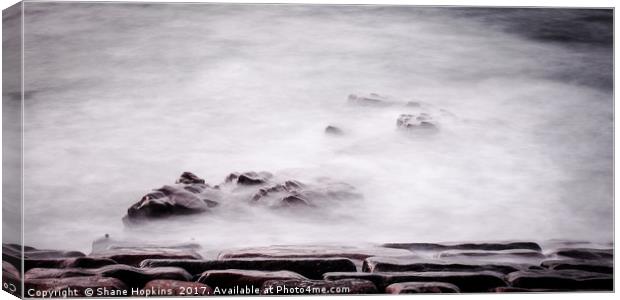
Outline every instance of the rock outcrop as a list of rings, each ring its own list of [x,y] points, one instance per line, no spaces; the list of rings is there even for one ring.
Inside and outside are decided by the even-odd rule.
[[[210,212],[217,212],[221,203],[241,205],[258,205],[275,209],[310,208],[328,209],[333,208],[335,204],[344,201],[360,199],[362,195],[357,192],[354,187],[345,183],[331,180],[326,178],[318,178],[316,182],[305,183],[292,179],[281,180],[268,172],[252,172],[232,173],[226,177],[223,183],[213,186],[209,185],[202,179],[190,172],[184,172],[174,185],[166,185],[147,194],[129,208],[123,220],[126,225],[134,225],[143,223],[147,221],[171,217]]]

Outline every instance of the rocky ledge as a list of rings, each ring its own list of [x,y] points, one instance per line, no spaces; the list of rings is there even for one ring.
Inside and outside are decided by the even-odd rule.
[[[368,246],[336,246],[332,245],[276,246],[252,248],[222,249],[216,258],[207,259],[200,255],[200,246],[193,244],[167,246],[139,245],[112,242],[94,244],[90,254],[73,251],[43,250],[25,246],[23,270],[20,261],[20,245],[3,244],[3,278],[17,286],[23,278],[26,292],[45,291],[49,293],[71,289],[76,297],[85,296],[90,290],[114,294],[95,294],[95,296],[139,296],[283,294],[309,294],[440,293],[613,291],[613,245],[577,245],[570,243],[555,243],[546,248],[532,242],[474,243],[405,243]]]

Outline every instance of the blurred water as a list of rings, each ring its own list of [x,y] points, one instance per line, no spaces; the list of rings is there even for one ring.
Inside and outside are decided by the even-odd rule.
[[[270,5],[26,3],[25,83],[28,94],[25,105],[25,244],[40,247],[89,250],[91,241],[107,232],[114,237],[199,242],[208,247],[324,242],[372,242],[566,238],[611,241],[613,221],[612,160],[613,99],[611,85],[611,45],[604,37],[611,32],[609,12],[558,10],[487,10],[436,8],[356,6],[288,6]],[[171,183],[184,171],[192,171],[213,184],[220,183],[229,172],[250,170],[265,171],[306,181],[322,175],[350,183],[365,195],[361,206],[337,211],[343,215],[335,221],[313,216],[304,218],[276,215],[260,209],[200,216],[156,224],[139,230],[125,230],[120,220],[127,208],[152,188]],[[346,105],[349,93],[383,93],[403,101],[418,100],[452,112],[456,116],[442,121],[438,135],[412,136],[396,131],[396,117],[409,111],[404,107],[362,108]],[[553,20],[598,30],[582,33],[582,39],[557,39],[536,28],[555,30]],[[348,131],[341,139],[325,136],[322,129],[333,123]],[[546,20],[533,29],[518,24],[531,24],[531,20]],[[562,25],[562,33],[571,37],[571,31]]]

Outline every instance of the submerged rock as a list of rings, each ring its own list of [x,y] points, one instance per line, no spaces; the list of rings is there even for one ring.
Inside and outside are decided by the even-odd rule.
[[[371,93],[367,95],[360,95],[350,94],[347,99],[349,104],[360,106],[379,107],[383,107],[390,106],[395,104],[391,99],[386,96],[383,96],[375,93]]]
[[[326,134],[333,135],[343,135],[344,133],[344,131],[338,127],[332,125],[328,125],[324,130]]]
[[[418,114],[402,114],[398,117],[396,122],[397,128],[401,129],[410,130],[422,130],[425,132],[434,132],[438,130],[438,128],[435,124],[429,114],[423,113]]]

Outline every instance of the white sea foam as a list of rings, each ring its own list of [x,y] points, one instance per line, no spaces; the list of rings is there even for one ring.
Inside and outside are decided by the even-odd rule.
[[[25,162],[25,244],[51,248],[89,249],[91,241],[107,232],[114,237],[186,241],[193,239],[208,247],[224,245],[260,245],[323,242],[373,242],[565,238],[610,241],[612,234],[612,93],[606,90],[557,78],[571,66],[591,68],[601,55],[596,49],[574,49],[563,44],[536,41],[489,27],[476,18],[458,18],[438,10],[379,9],[370,7],[230,6],[187,5],[153,6],[98,4],[65,6],[28,3],[26,18],[26,88],[35,93],[26,103]],[[190,171],[217,185],[230,171],[267,171],[304,181],[323,176],[348,182],[365,195],[361,207],[343,211],[338,221],[280,215],[258,208],[241,212],[229,211],[159,223],[137,230],[125,230],[120,220],[127,208],[150,190],[172,182],[184,171]],[[396,130],[396,117],[413,109],[397,105],[379,108],[350,106],[345,102],[350,92],[387,94],[399,101],[417,100],[452,112],[455,117],[442,119],[435,135],[410,135]],[[325,136],[323,129],[331,123],[347,131],[342,137]]]

